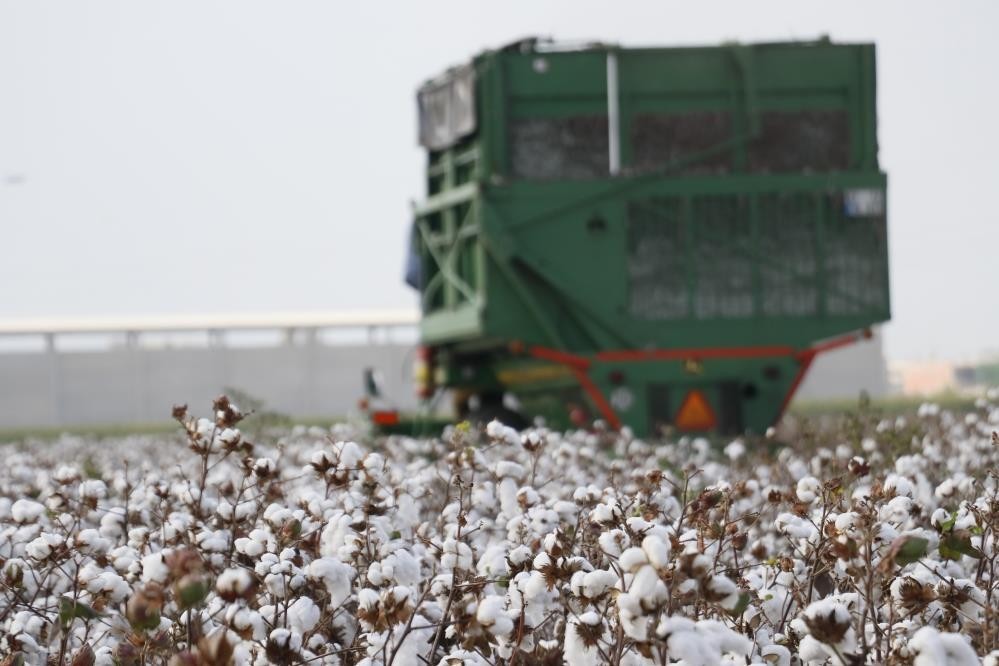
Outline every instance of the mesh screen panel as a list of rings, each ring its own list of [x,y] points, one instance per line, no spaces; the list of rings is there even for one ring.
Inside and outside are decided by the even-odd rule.
[[[734,195],[714,195],[693,198],[693,206],[696,283],[694,295],[694,317],[699,318],[724,318],[747,317],[753,315],[752,254],[752,239],[747,197]]]
[[[706,153],[731,137],[731,118],[729,112],[711,111],[703,111],[678,114],[637,114],[632,121],[631,136],[633,168],[639,172],[659,170],[671,163],[684,162],[671,172],[683,174],[721,174],[730,172],[732,159],[730,150]]]
[[[657,198],[629,203],[628,245],[629,311],[632,316],[642,319],[665,320],[686,318],[689,314],[689,293],[687,283],[689,269],[685,247],[684,228],[681,217],[681,203],[679,198]]]
[[[825,231],[825,264],[828,313],[834,315],[854,315],[887,308],[888,298],[884,277],[884,259],[886,252],[886,226],[883,214],[877,215],[850,216],[845,209],[843,195],[836,193],[827,196],[827,223]]]
[[[607,176],[609,171],[608,121],[605,116],[576,116],[563,118],[534,118],[513,120],[509,126],[511,168],[513,177],[519,179],[539,180],[599,178]]]
[[[761,195],[759,202],[759,243],[762,314],[769,316],[804,316],[817,314],[819,305],[817,249],[816,245],[817,203],[815,197],[809,194],[791,195]]]
[[[794,172],[822,172],[848,169],[849,165],[850,140],[849,131],[849,118],[845,110],[806,110],[802,111],[766,111],[761,114],[760,135],[748,145],[748,167],[751,172],[781,173]]]

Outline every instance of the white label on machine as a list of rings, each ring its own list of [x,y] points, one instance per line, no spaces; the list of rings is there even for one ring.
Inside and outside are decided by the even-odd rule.
[[[885,210],[885,203],[884,192],[878,189],[853,189],[844,191],[844,213],[850,217],[867,217],[884,215]]]

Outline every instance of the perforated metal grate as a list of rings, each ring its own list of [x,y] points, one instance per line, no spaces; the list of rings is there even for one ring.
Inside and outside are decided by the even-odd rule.
[[[681,201],[677,198],[656,198],[630,203],[628,209],[629,220],[628,233],[629,313],[636,318],[658,320],[680,319],[689,316],[688,274],[690,270],[685,247],[684,228],[681,217]]]
[[[846,110],[804,110],[800,111],[766,111],[761,114],[760,135],[749,144],[748,159],[749,170],[753,172],[777,173],[800,172],[822,172],[848,169],[850,147],[849,118]]]
[[[710,195],[692,197],[686,205],[681,197],[657,198],[631,202],[628,207],[628,247],[629,311],[635,318],[657,320],[819,316],[823,311],[834,316],[879,314],[888,310],[884,208],[859,207],[841,194],[758,194],[754,203],[749,195]]]
[[[818,271],[816,236],[818,205],[812,194],[784,195],[761,195],[759,202],[759,246],[762,314],[769,316],[805,316],[817,314],[819,308]]]
[[[828,221],[826,226],[824,244],[826,249],[825,264],[828,313],[834,315],[854,315],[887,309],[888,298],[884,273],[884,258],[886,254],[886,227],[883,214],[852,216],[844,204],[844,197],[838,193],[828,195],[826,200]]]
[[[753,262],[751,225],[748,214],[748,197],[733,195],[713,195],[693,198],[692,206],[696,278],[694,296],[694,317],[702,319],[747,317],[753,315]]]
[[[509,128],[511,169],[513,178],[535,180],[605,178],[609,170],[608,122],[605,116],[576,116],[563,118],[533,118],[512,120]]]
[[[672,173],[689,174],[718,174],[727,173],[731,170],[732,152],[717,150],[719,146],[731,137],[731,120],[729,112],[713,111],[665,114],[637,114],[632,121],[631,133],[633,168],[638,172],[656,171],[672,164],[677,165]]]

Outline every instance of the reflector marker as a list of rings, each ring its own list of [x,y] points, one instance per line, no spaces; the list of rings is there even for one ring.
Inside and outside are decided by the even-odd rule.
[[[677,428],[689,431],[704,431],[713,429],[716,425],[716,418],[704,393],[700,390],[695,389],[688,392],[683,401],[674,421]]]

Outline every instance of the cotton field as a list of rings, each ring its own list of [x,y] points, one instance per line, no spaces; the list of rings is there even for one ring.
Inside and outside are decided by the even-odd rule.
[[[296,429],[280,437],[250,443],[241,432],[239,408],[220,397],[205,418],[177,407],[178,436],[7,443],[0,478],[0,646],[4,664],[238,664],[489,665],[686,664],[999,664],[999,549],[999,394],[992,394],[968,414],[956,414],[928,405],[906,417],[883,419],[865,411],[830,428],[795,424],[778,438],[712,443],[695,437],[650,443],[600,429],[557,434],[541,428],[519,433],[494,422],[482,431],[461,424],[433,439],[377,438],[350,426]]]

